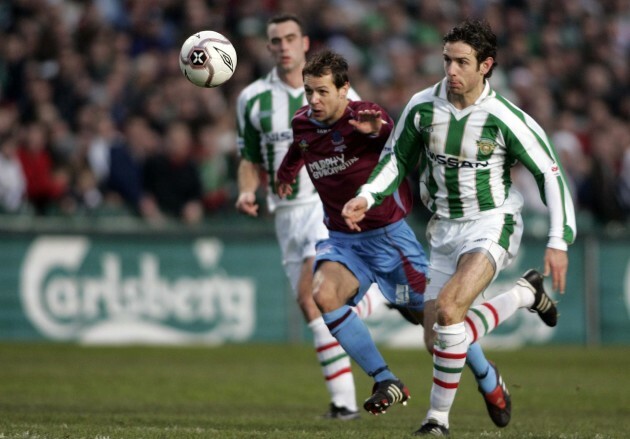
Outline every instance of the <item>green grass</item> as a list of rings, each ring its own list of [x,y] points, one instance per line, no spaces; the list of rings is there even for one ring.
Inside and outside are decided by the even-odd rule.
[[[84,438],[88,439],[161,438],[409,438],[426,413],[431,379],[430,357],[421,350],[382,350],[392,369],[410,387],[412,398],[407,407],[395,406],[384,416],[375,417],[364,414],[360,421],[334,422],[317,419],[327,406],[327,395],[311,346],[235,345],[216,348],[88,347],[48,344],[0,344],[0,438]],[[470,373],[466,371],[451,415],[451,436],[457,438],[630,438],[630,348],[607,348],[597,349],[546,347],[507,352],[488,352],[500,367],[513,397],[512,423],[505,429],[496,429],[486,415],[485,407]],[[371,388],[371,381],[355,366],[358,400],[366,399]]]

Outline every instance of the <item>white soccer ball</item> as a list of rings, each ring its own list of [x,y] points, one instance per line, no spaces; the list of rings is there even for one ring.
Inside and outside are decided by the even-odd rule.
[[[179,63],[181,71],[188,80],[196,86],[210,88],[219,86],[229,80],[233,74],[237,64],[237,55],[234,47],[226,37],[216,31],[200,31],[190,36],[183,44],[180,51]]]

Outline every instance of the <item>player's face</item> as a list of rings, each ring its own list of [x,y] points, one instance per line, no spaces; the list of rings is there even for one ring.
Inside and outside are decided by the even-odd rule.
[[[308,75],[304,76],[304,84],[305,94],[312,113],[312,118],[326,125],[330,125],[340,119],[344,112],[348,102],[346,98],[349,86],[347,83],[342,87],[338,89],[333,82],[332,74],[328,74],[320,77]]]
[[[447,85],[449,94],[458,97],[464,97],[481,93],[484,86],[484,76],[492,65],[494,59],[488,58],[479,64],[476,58],[476,51],[469,45],[463,42],[449,42],[445,44],[443,49],[444,67],[447,78]]]
[[[274,59],[277,68],[285,72],[290,72],[297,69],[301,69],[305,61],[305,55],[309,48],[309,38],[302,35],[300,28],[294,21],[289,20],[285,22],[270,24],[267,30],[268,42],[267,46]]]

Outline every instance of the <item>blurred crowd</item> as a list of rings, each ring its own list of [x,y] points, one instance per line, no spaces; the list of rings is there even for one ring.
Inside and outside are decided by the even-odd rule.
[[[193,224],[225,210],[232,210],[236,193],[236,165],[235,100],[241,89],[271,69],[265,38],[265,20],[279,12],[292,12],[302,16],[314,50],[326,46],[343,54],[351,64],[351,83],[363,98],[381,104],[396,119],[412,94],[442,79],[441,36],[465,17],[487,18],[499,39],[498,67],[491,79],[492,86],[540,122],[552,140],[568,175],[577,208],[603,225],[627,225],[630,214],[630,0],[300,0],[15,0],[0,3],[0,211],[42,215],[73,215],[116,210],[154,222],[175,220]],[[220,88],[204,89],[193,86],[181,74],[178,64],[179,47],[188,36],[199,30],[215,30],[227,36],[237,48],[238,64],[234,76]],[[518,186],[526,197],[526,208],[533,212],[543,210],[533,178],[517,165],[513,171]]]

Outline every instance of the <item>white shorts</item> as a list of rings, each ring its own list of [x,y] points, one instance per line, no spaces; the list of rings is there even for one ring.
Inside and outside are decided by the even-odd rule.
[[[436,299],[441,289],[455,272],[460,256],[467,253],[478,252],[485,253],[495,268],[495,277],[512,262],[519,248],[523,231],[523,223],[519,209],[518,213],[510,214],[501,213],[483,216],[473,220],[450,220],[434,216],[430,221],[427,228],[427,237],[430,248],[429,280],[425,293],[425,301]]]
[[[283,266],[294,293],[297,297],[297,288],[304,260],[315,255],[315,244],[320,240],[328,238],[328,231],[323,221],[323,205],[319,202],[279,208],[275,211],[275,226],[277,239],[281,249]]]

